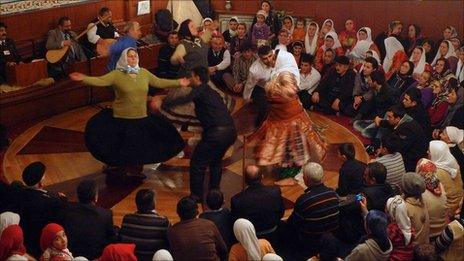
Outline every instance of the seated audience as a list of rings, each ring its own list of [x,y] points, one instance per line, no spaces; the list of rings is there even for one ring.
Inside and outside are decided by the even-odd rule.
[[[290,31],[284,28],[281,28],[278,34],[278,41],[275,47],[274,46],[274,50],[280,50],[289,51],[291,50],[287,50],[287,47],[290,43],[291,34]]]
[[[196,201],[189,197],[184,197],[177,203],[177,212],[181,221],[168,228],[168,237],[171,253],[175,260],[225,260],[227,257],[227,247],[221,235],[213,222],[205,219],[197,218],[198,214],[198,207]]]
[[[19,209],[18,213],[21,217],[20,225],[24,230],[24,236],[25,244],[30,253],[35,256],[40,256],[41,253],[39,244],[40,234],[43,227],[49,223],[58,221],[60,211],[61,211],[67,206],[67,200],[64,194],[60,193],[53,193],[44,189],[45,184],[44,180],[46,173],[46,166],[41,162],[33,162],[26,167],[21,175],[26,188],[20,188],[16,197],[20,197],[19,202]]]
[[[271,233],[275,231],[284,213],[284,208],[281,194],[281,190],[279,186],[265,186],[262,182],[262,175],[260,172],[258,167],[254,165],[249,165],[245,170],[245,182],[248,187],[243,191],[238,193],[231,198],[231,213],[234,220],[241,218],[249,220],[254,226],[258,235],[267,234]]]
[[[387,30],[377,35],[374,41],[380,52],[379,53],[381,59],[384,60],[386,56],[386,45],[385,40],[389,37],[394,37],[398,39],[399,40],[401,40],[401,33],[403,29],[403,25],[401,21],[396,20],[390,22]]]
[[[128,21],[124,27],[124,36],[117,39],[118,40],[109,47],[109,61],[107,67],[107,71],[109,72],[115,69],[118,61],[123,51],[128,48],[137,48],[137,41],[141,35],[141,27],[138,22]]]
[[[418,261],[443,261],[437,253],[435,248],[434,245],[430,244],[426,243],[428,244],[419,244],[415,245],[413,252],[413,259],[411,260]]]
[[[347,116],[354,117],[353,121],[364,119],[368,114],[368,105],[370,104],[373,97],[374,93],[373,89],[371,88],[372,80],[371,76],[374,71],[378,70],[379,65],[376,59],[372,57],[366,57],[363,63],[363,68],[360,72],[356,73],[353,91],[353,96],[354,100],[352,104],[346,108],[344,112]]]
[[[463,249],[464,243],[464,221],[461,217],[449,223],[438,238],[433,242],[437,252],[443,260],[464,260],[464,253]]]
[[[227,44],[228,46],[230,43],[232,38],[236,36],[237,35],[238,19],[237,17],[231,17],[229,20],[228,25],[228,29],[222,33],[224,40]]]
[[[444,58],[439,58],[441,59],[438,59],[434,67],[433,81],[434,80],[438,80],[445,90],[449,90],[450,86],[450,83],[449,85],[451,79],[456,78],[454,74],[450,69],[450,64],[448,60]]]
[[[355,159],[355,150],[353,144],[349,143],[343,143],[338,146],[338,151],[339,157],[343,163],[339,171],[338,187],[336,191],[339,196],[345,196],[349,194],[356,194],[362,189],[363,185],[363,174],[366,168],[366,164],[360,161]]]
[[[461,171],[461,177],[464,173],[464,130],[456,128],[457,127],[452,126],[448,126],[441,132],[439,136],[441,140],[448,144],[451,153],[458,163],[459,167]]]
[[[295,241],[293,241],[296,248],[303,252],[310,257],[316,253],[320,246],[320,239],[324,233],[329,233],[337,229],[339,224],[339,201],[338,196],[335,191],[325,186],[323,182],[324,172],[321,165],[311,162],[303,166],[303,178],[307,188],[304,193],[297,199],[292,213],[288,219],[288,223]]]
[[[225,47],[225,43],[222,35],[216,32],[215,34],[214,32],[210,41],[210,47],[208,53],[208,69],[210,76],[211,81],[218,86],[226,86],[229,88],[233,88],[233,84],[230,66],[231,62],[231,58],[230,53]],[[229,74],[229,76],[225,77],[226,74]]]
[[[448,95],[448,103],[449,105],[447,114],[443,122],[443,126],[453,126],[464,130],[464,86],[460,86],[453,83],[457,83],[453,79],[449,81],[451,82],[450,87]]]
[[[371,28],[369,27],[362,27],[357,31],[356,36],[357,40],[351,51],[350,51],[348,56],[356,61],[357,60],[361,60],[367,58],[367,52],[372,50],[376,52],[378,55],[379,51],[376,45],[372,40],[371,32]]]
[[[402,103],[404,109],[406,114],[419,123],[425,133],[427,138],[430,138],[432,133],[430,121],[428,114],[423,105],[421,99],[421,91],[416,88],[410,88],[406,90],[403,96]]]
[[[317,87],[321,78],[321,74],[313,67],[314,58],[312,55],[303,53],[300,60],[300,82],[298,95],[301,102],[305,109],[309,109],[312,105],[311,100],[311,96],[314,91]]]
[[[244,23],[239,23],[237,27],[237,35],[231,38],[230,43],[229,51],[230,51],[231,56],[235,58],[238,52],[242,52],[240,50],[241,45],[245,43],[246,42],[250,42],[247,37],[247,25]]]
[[[289,45],[290,51],[293,55],[298,66],[298,68],[301,68],[301,57],[304,46],[303,42],[299,41],[294,41]]]
[[[403,193],[403,198],[406,205],[407,210],[407,214],[411,221],[412,228],[415,233],[415,237],[412,239],[414,244],[420,244],[429,243],[430,223],[428,211],[428,207],[422,196],[426,189],[426,186],[423,178],[417,174],[413,172],[407,172],[403,177],[402,183]]]
[[[320,71],[323,69],[323,58],[325,51],[329,49],[333,49],[336,56],[342,56],[344,53],[336,33],[331,31],[332,32],[327,33],[324,38],[324,44],[320,47],[318,49],[315,55],[315,68]]]
[[[115,234],[113,228],[113,215],[111,210],[101,208],[96,206],[98,198],[98,189],[95,180],[82,180],[77,187],[77,191],[78,203],[70,204],[63,214],[62,223],[69,237],[68,243],[75,256],[83,256],[91,260],[96,258],[101,255],[103,248],[114,240]]]
[[[135,248],[135,244],[125,244],[120,243],[116,244],[110,244],[105,247],[102,254],[97,260],[100,261],[137,261],[137,258],[134,253]]]
[[[447,60],[449,64],[449,68],[452,73],[455,73],[457,68],[458,58],[456,55],[454,46],[453,45],[449,40],[443,40],[439,45],[437,52],[434,59],[430,65],[435,66],[438,60],[441,59],[445,59]]]
[[[263,256],[269,253],[275,253],[270,243],[265,239],[258,239],[253,225],[250,221],[241,218],[236,220],[233,226],[234,235],[237,239],[238,243],[234,244],[231,248],[229,255],[229,261],[253,260],[262,260]]]
[[[4,229],[5,229],[9,226],[14,225],[19,225],[20,220],[20,216],[17,214],[12,212],[8,212],[8,211],[0,214],[0,237],[2,233]]]
[[[407,37],[402,41],[402,43],[408,56],[411,56],[416,48],[422,46],[422,41],[423,43],[424,38],[421,33],[421,28],[416,24],[410,24],[408,27]],[[424,62],[425,60],[425,53],[424,55]]]
[[[357,40],[357,32],[356,30],[354,21],[351,19],[347,19],[345,22],[345,30],[341,31],[338,35],[341,44],[344,51],[344,53],[349,53],[356,44]]]
[[[461,86],[463,86],[464,84],[464,45],[459,48],[459,60],[457,65],[456,74],[455,74],[458,81]]]
[[[266,23],[266,12],[262,10],[259,10],[256,15],[256,23],[252,26],[251,31],[251,41],[254,45],[258,47],[258,48],[265,45],[268,45],[270,40],[273,35],[273,33],[270,28]]]
[[[170,224],[167,218],[158,214],[155,209],[156,203],[156,198],[155,191],[148,189],[142,189],[137,192],[135,199],[135,202],[137,206],[137,212],[130,214],[126,214],[123,218],[120,231],[119,229],[119,240],[123,243],[134,243],[136,247],[135,253],[138,259],[143,260],[149,260],[158,249],[168,248],[167,235],[167,231]]]
[[[394,196],[394,191],[392,187],[386,182],[387,171],[385,167],[382,163],[376,162],[368,163],[363,176],[365,186],[361,191],[367,202],[367,210],[377,210],[384,211],[388,199]]]
[[[119,37],[117,30],[112,23],[112,11],[107,7],[102,7],[99,11],[97,17],[86,27],[90,30],[87,33],[87,37],[82,38],[86,53],[89,58],[94,57],[98,55],[106,55],[105,50],[100,54],[97,46],[103,47],[103,49],[107,49],[112,42],[113,41],[106,41],[106,39],[115,39]]]
[[[427,109],[430,107],[433,99],[433,88],[431,88],[432,76],[432,72],[430,71],[424,71],[423,73],[418,76],[417,81],[412,84],[409,88],[415,88],[420,90],[421,94],[421,101],[424,108]]]
[[[414,82],[412,75],[414,69],[414,65],[413,62],[409,61],[403,61],[397,71],[393,73],[387,82],[391,87],[394,94],[397,99],[402,96],[402,95]]]
[[[436,176],[437,168],[434,163],[427,159],[422,158],[417,164],[416,171],[417,175],[418,174],[423,178],[426,186],[426,190],[422,195],[423,200],[427,206],[428,216],[429,214],[430,230],[429,236],[432,243],[435,237],[439,236],[445,227],[447,223],[447,215],[448,211],[446,203],[447,201],[446,191],[440,181]]]
[[[66,54],[60,62],[54,64],[50,64],[49,71],[50,75],[54,78],[62,78],[66,77],[68,73],[69,67],[72,63],[79,61],[86,61],[87,57],[79,43],[76,40],[77,34],[73,31],[71,31],[71,18],[64,16],[59,19],[58,23],[58,27],[49,31],[47,35],[46,48],[48,50],[57,50],[67,46],[70,50]]]
[[[424,51],[423,47],[419,46],[414,48],[414,50],[411,55],[410,60],[414,65],[413,78],[417,81],[419,77],[424,71],[428,71],[431,72],[433,69],[426,61],[425,51]]]
[[[162,47],[161,47],[158,55],[158,59],[157,76],[161,78],[172,79],[178,78],[177,77],[180,67],[175,65],[171,65],[170,59],[176,48],[179,43],[179,37],[177,31],[173,31],[169,33],[167,39],[167,43]]]
[[[387,172],[386,181],[387,183],[401,189],[401,182],[404,175],[406,173],[402,155],[399,151],[401,147],[401,140],[397,135],[393,134],[389,134],[382,137],[381,142],[380,148],[377,152],[377,158],[373,161],[383,164],[385,167]]]
[[[24,245],[24,241],[23,232],[22,228],[18,225],[11,225],[4,229],[0,237],[0,260],[11,261],[19,261],[36,260],[32,257],[26,253],[26,248]]]
[[[390,222],[387,227],[388,236],[393,246],[393,250],[390,255],[390,260],[412,260],[413,256],[413,246],[412,241],[415,235],[412,229],[411,225],[411,221],[409,217],[408,217],[406,204],[401,196],[398,195],[387,200],[386,212],[389,217]]]
[[[288,15],[286,15],[283,19],[282,25],[281,29],[284,29],[288,31],[289,32],[289,36],[291,36],[293,32],[295,26],[294,25],[294,18],[292,16]]]
[[[307,27],[307,29],[304,42],[305,44],[305,52],[313,56],[315,55],[319,47],[323,45],[323,40],[319,36],[319,25],[315,22],[311,21]]]
[[[232,69],[233,73],[233,80],[234,84],[232,90],[236,93],[240,93],[242,92],[247,81],[251,66],[258,58],[255,52],[253,45],[249,42],[244,42],[240,47],[240,51],[236,57],[235,57]]]
[[[448,216],[453,217],[456,211],[459,207],[464,193],[463,188],[463,184],[460,171],[459,166],[456,160],[451,153],[449,147],[445,142],[435,140],[430,142],[429,150],[430,156],[430,160],[436,165],[437,169],[437,176],[440,181],[443,185],[447,197],[446,206],[448,210]]]
[[[427,110],[428,115],[430,119],[431,127],[434,129],[440,129],[444,127],[443,124],[445,119],[447,115],[449,105],[448,100],[448,91],[442,85],[439,81],[435,81],[432,83],[433,89],[433,98],[431,106]]]
[[[328,114],[332,114],[337,112],[340,113],[348,106],[352,103],[352,94],[354,85],[355,73],[352,69],[349,68],[349,59],[345,56],[336,57],[336,62],[335,67],[329,71],[327,76],[323,78],[314,92],[313,92],[311,100],[315,104],[316,108]]]
[[[304,18],[298,17],[296,20],[296,24],[294,28],[291,36],[291,40],[294,41],[299,41],[303,42],[305,41],[306,31],[306,21]]]
[[[7,81],[6,70],[7,66],[13,66],[21,62],[22,59],[16,48],[15,41],[7,36],[7,27],[5,23],[0,22],[0,84],[1,84]]]
[[[403,62],[408,60],[408,57],[407,57],[403,47],[399,40],[395,36],[391,36],[385,39],[385,46],[386,54],[383,60],[383,67],[385,74],[387,80],[389,80],[392,75],[399,70]]]
[[[169,251],[164,249],[161,249],[157,251],[156,252],[153,256],[152,261],[172,261],[174,260],[172,256]]]
[[[54,223],[50,223],[45,226],[42,230],[40,240],[40,245],[43,253],[40,259],[44,261],[61,260],[65,260],[69,261],[74,259],[72,254],[67,247],[68,240],[64,229],[61,225]]]
[[[323,62],[322,69],[320,70],[318,70],[323,78],[325,78],[333,67],[335,67],[335,63],[336,55],[334,50],[332,49],[328,49],[324,52],[323,57]]]
[[[390,256],[393,250],[392,242],[388,239],[387,228],[388,222],[386,214],[384,212],[377,210],[372,210],[367,213],[365,220],[365,226],[367,231],[367,235],[363,242],[362,242],[352,250],[352,251],[345,259],[346,261],[355,260],[381,260],[388,261]]]
[[[224,206],[224,196],[222,192],[218,190],[209,191],[206,199],[207,209],[199,215],[199,218],[207,219],[213,222],[216,226],[221,234],[224,241],[229,248],[232,243],[233,239],[232,232],[232,224],[231,211]]]

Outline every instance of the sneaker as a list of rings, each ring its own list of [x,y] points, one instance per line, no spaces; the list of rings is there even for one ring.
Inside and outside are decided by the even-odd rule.
[[[376,150],[374,146],[372,145],[369,145],[365,146],[365,148],[366,152],[370,155],[375,155]]]

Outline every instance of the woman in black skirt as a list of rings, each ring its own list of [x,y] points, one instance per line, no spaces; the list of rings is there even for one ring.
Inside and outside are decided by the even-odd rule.
[[[141,172],[144,164],[157,163],[165,161],[178,154],[184,147],[183,140],[173,125],[163,117],[147,113],[147,98],[149,85],[159,88],[178,87],[188,87],[189,81],[185,78],[174,80],[167,80],[158,78],[145,69],[138,66],[138,55],[136,49],[128,48],[122,53],[115,70],[100,77],[91,77],[75,72],[69,75],[73,81],[82,81],[85,85],[98,86],[112,86],[115,91],[115,99],[112,105],[112,109],[105,109],[96,114],[88,121],[85,132],[86,145],[93,156],[109,166],[106,172],[124,174],[141,178],[146,178]]]

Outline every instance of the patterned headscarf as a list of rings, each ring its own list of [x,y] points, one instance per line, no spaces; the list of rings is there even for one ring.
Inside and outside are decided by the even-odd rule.
[[[440,182],[436,175],[437,169],[436,165],[431,161],[427,159],[423,158],[418,161],[418,162],[416,166],[416,173],[420,175],[424,180],[426,187],[427,191],[428,190],[439,197],[442,193],[442,191],[440,186]]]
[[[136,49],[131,47],[124,50],[123,51],[116,65],[116,69],[128,74],[138,74],[140,70],[140,68],[138,64],[134,67],[129,66],[129,65],[127,61],[127,53],[131,50],[135,51],[138,58],[138,54]]]

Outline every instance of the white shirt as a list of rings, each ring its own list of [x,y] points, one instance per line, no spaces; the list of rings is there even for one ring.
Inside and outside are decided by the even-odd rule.
[[[97,26],[94,26],[94,23],[90,23],[87,27],[88,28],[92,27],[87,33],[87,37],[90,43],[94,44],[98,43],[96,42],[101,38],[98,34],[97,36]],[[114,38],[120,37],[118,36],[120,35],[116,32],[114,32]]]
[[[320,73],[313,67],[312,66],[310,73],[306,75],[300,72],[300,83],[301,81],[299,88],[301,90],[306,90],[310,95],[315,90],[318,85],[320,81],[321,77]]]
[[[223,55],[223,60],[219,64],[215,66],[217,69],[219,71],[227,69],[229,67],[231,63],[231,56],[229,50],[225,50],[224,54]]]
[[[270,79],[272,68],[267,66],[261,62],[261,59],[258,59],[251,65],[249,75],[248,73],[248,78],[244,87],[243,98],[246,99],[250,99],[253,90],[256,85],[260,86],[260,87],[264,88],[266,82],[270,80]]]
[[[277,44],[275,48],[274,49],[274,50],[278,50],[279,49],[280,50],[287,51],[287,46],[279,43],[280,44]]]

